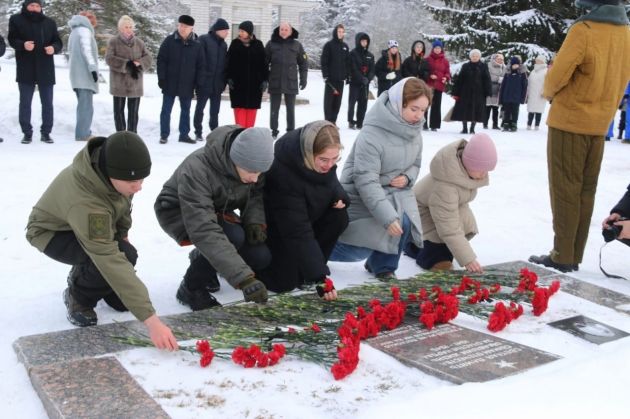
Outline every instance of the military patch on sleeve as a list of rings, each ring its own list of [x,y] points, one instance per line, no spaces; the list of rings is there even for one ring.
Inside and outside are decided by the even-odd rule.
[[[89,214],[89,240],[107,240],[110,236],[110,218],[108,214]]]

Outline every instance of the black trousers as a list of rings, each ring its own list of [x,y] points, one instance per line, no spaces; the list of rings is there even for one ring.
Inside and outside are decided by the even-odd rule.
[[[504,103],[503,106],[504,115],[503,124],[512,124],[516,125],[518,120],[520,104],[518,103]]]
[[[325,85],[324,98],[324,110],[325,120],[336,124],[338,113],[341,106],[343,94],[344,81],[334,81],[328,80]],[[333,88],[337,91],[337,95],[333,94],[334,91]]]
[[[278,133],[278,129],[279,111],[282,99],[282,93],[275,94],[270,94],[271,111],[270,112],[270,127],[273,133]],[[286,131],[291,131],[295,129],[295,107],[296,95],[292,94],[284,94],[287,120]]]
[[[499,108],[498,106],[490,105],[491,106],[486,106],[486,117],[484,126],[488,126],[489,121],[490,119],[491,114],[492,116],[493,127],[498,127],[498,120]]]
[[[441,113],[442,91],[437,90],[433,89],[433,96],[432,103],[430,108],[429,123],[429,127],[432,129],[439,129],[441,126]]]
[[[412,243],[408,243],[405,249],[405,254],[415,259],[417,264],[424,269],[427,270],[431,269],[436,263],[444,261],[453,261],[453,256],[445,243],[435,243],[424,239],[422,249],[420,249]]]
[[[236,249],[244,261],[255,273],[267,267],[271,261],[271,254],[266,244],[249,245],[246,240],[245,232],[241,224],[227,222],[219,218],[219,222],[227,238]],[[217,272],[208,260],[200,254],[198,258],[194,253],[191,257],[191,263],[184,277],[185,282],[189,289],[193,290],[202,288],[212,283],[212,276],[216,278]]]
[[[127,130],[132,132],[137,133],[138,118],[140,99],[140,97],[119,97],[113,96],[113,106],[115,125],[116,131],[123,131]],[[125,107],[125,102],[127,102],[127,122],[125,119],[125,115],[124,111]]]
[[[201,136],[203,129],[202,129],[205,107],[207,102],[210,101],[209,116],[209,125],[210,131],[214,130],[218,125],[218,116],[220,111],[221,99],[221,93],[213,95],[209,95],[202,93],[198,93],[193,120],[195,135]]]
[[[358,128],[362,128],[363,121],[366,113],[368,100],[368,86],[351,84],[349,88],[348,117],[348,122],[351,123],[356,124]],[[355,105],[357,105],[356,120],[354,119]]]
[[[305,278],[301,271],[302,265],[300,257],[295,257],[295,252],[287,252],[287,245],[277,238],[270,236],[269,240],[272,256],[272,264],[261,272],[257,273],[268,289],[274,292],[287,292],[306,284],[319,282],[324,278]],[[313,233],[324,258],[327,263],[339,237],[348,225],[348,211],[330,208],[323,216],[312,224]]]
[[[528,115],[527,125],[531,127],[532,123],[534,120],[535,118],[535,126],[537,127],[540,125],[542,113],[535,113],[529,112]]]
[[[80,244],[72,231],[56,232],[44,251],[44,254],[57,261],[65,264],[74,265],[68,280],[69,291],[75,299],[82,305],[86,307],[95,307],[97,302],[104,297],[113,308],[112,300],[120,305],[117,309],[124,306]],[[120,251],[124,253],[129,262],[135,266],[138,256],[137,251],[134,246],[124,240],[118,240],[118,246]]]

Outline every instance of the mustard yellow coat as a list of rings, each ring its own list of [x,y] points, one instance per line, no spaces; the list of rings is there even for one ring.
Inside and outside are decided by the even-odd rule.
[[[543,95],[552,102],[547,121],[548,126],[572,133],[602,136],[606,134],[630,77],[630,26],[590,21],[581,21],[571,27],[563,44],[546,76]]]

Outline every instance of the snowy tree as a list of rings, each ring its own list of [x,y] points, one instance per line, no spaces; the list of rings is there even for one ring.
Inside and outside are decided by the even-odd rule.
[[[462,58],[467,57],[468,52],[474,48],[480,49],[483,56],[487,57],[496,52],[502,52],[507,56],[520,55],[527,64],[531,64],[537,55],[541,54],[550,58],[553,52],[557,51],[562,43],[568,29],[580,12],[573,4],[573,0],[525,0],[507,1],[485,0],[445,0],[441,2],[425,2],[427,8],[437,20],[443,24],[447,34],[426,34],[432,38],[439,38],[445,41],[447,50]]]
[[[117,34],[117,26],[119,18],[123,15],[129,15],[135,22],[137,36],[144,40],[147,47],[155,56],[160,44],[165,37],[176,28],[176,17],[186,11],[178,1],[154,0],[47,0],[44,4],[44,13],[56,21],[60,34],[65,46],[70,32],[67,21],[74,15],[83,10],[92,10],[96,16],[98,23],[95,29],[100,55],[104,54],[108,39]],[[11,3],[7,10],[8,14],[20,13],[24,0],[10,0]]]

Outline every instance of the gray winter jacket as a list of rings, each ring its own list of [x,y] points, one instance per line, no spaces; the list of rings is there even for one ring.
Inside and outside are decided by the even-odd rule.
[[[70,67],[70,78],[72,89],[85,89],[98,93],[98,82],[95,82],[91,73],[98,72],[98,51],[93,28],[87,17],[79,15],[75,15],[68,21],[71,31],[68,42],[68,48]]]
[[[478,233],[476,220],[468,204],[476,198],[477,188],[489,185],[489,176],[479,180],[470,178],[461,160],[461,156],[466,145],[467,140],[458,140],[444,147],[437,152],[430,164],[430,173],[422,178],[413,188],[421,218],[424,238],[434,243],[445,243],[460,265],[464,266],[472,262],[477,258],[468,241]]]
[[[412,231],[413,242],[420,247],[422,242],[420,218],[414,195],[411,189],[417,178],[421,164],[422,150],[422,122],[410,124],[403,120],[398,109],[402,109],[402,92],[404,84],[404,79],[379,96],[376,102],[367,114],[361,131],[357,137],[342,171],[340,182],[349,196],[351,201],[348,211],[350,222],[348,227],[339,239],[340,242],[372,249],[391,254],[398,253],[399,237],[390,236],[386,230],[391,223],[397,220],[402,223],[403,213],[407,214],[413,226]],[[389,185],[393,178],[405,174],[409,179],[408,185],[401,189]]]
[[[129,40],[124,39],[120,35],[110,38],[105,58],[110,70],[110,94],[117,97],[143,97],[143,75],[151,66],[152,62],[152,58],[143,41],[134,36]],[[133,61],[136,60],[141,63],[137,80],[133,78],[127,65],[129,60]]]
[[[491,82],[492,95],[486,98],[486,106],[499,106],[499,96],[500,86],[504,76],[506,67],[505,64],[498,64],[494,61],[495,56],[494,54],[488,64],[488,69],[490,74]]]
[[[233,140],[244,129],[237,125],[218,127],[209,136],[204,148],[196,150],[184,160],[165,184],[156,201],[154,207],[160,226],[181,245],[192,243],[219,273],[235,288],[249,276],[255,274],[243,260],[226,236],[216,217],[239,209],[242,225],[255,224],[266,224],[262,196],[265,175],[260,175],[258,182],[254,184],[245,184],[240,180],[234,164],[228,156]]]

